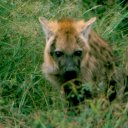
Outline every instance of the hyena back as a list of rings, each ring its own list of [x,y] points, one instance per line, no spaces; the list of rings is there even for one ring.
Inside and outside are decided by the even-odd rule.
[[[55,21],[49,21],[42,17],[40,17],[39,20],[42,26],[46,36],[46,43],[44,52],[44,56],[43,71],[46,76],[47,79],[54,85],[58,85],[58,86],[68,81],[76,78],[80,79],[83,83],[87,81],[91,81],[104,80],[109,79],[110,76],[111,78],[111,71],[113,71],[113,57],[111,48],[108,43],[99,37],[91,28],[96,19],[95,17],[85,22],[86,21],[80,20],[78,21],[70,19],[66,19]]]

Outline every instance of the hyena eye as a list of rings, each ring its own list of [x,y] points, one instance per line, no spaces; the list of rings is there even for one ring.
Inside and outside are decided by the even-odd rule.
[[[82,55],[82,51],[80,50],[76,51],[75,50],[74,55],[80,57]]]
[[[61,57],[64,53],[61,51],[55,51],[55,56],[57,57]]]

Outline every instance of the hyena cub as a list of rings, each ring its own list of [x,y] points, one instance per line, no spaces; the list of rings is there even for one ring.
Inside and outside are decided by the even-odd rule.
[[[80,79],[83,83],[91,81],[107,81],[107,86],[112,75],[113,69],[113,57],[111,48],[108,44],[107,42],[102,39],[93,31],[91,29],[92,26],[96,20],[95,16],[86,22],[82,20],[65,19],[56,21],[49,21],[42,17],[40,17],[39,20],[45,33],[46,37],[46,44],[44,52],[44,56],[43,71],[46,76],[46,77],[52,84],[56,86],[60,86],[64,83],[68,81],[76,78]]]

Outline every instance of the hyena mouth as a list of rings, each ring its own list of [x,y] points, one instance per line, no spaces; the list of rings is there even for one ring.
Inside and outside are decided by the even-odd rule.
[[[77,72],[75,71],[66,71],[64,74],[64,76],[65,82],[76,78],[77,76]]]

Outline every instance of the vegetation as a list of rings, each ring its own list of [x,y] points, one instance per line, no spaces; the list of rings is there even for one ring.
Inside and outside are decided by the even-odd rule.
[[[124,70],[128,76],[128,58],[127,60],[128,52],[128,5],[125,0],[121,2],[121,0],[110,0],[103,1],[97,0],[92,1],[84,0],[57,0],[25,0],[1,0],[0,5],[0,128],[126,128],[128,125],[128,95],[125,96],[126,99],[118,99],[114,100],[111,104],[102,96],[92,99],[86,101],[86,104],[80,104],[77,109],[75,109],[72,111],[68,111],[65,99],[61,95],[60,90],[57,90],[50,85],[45,79],[41,71],[41,65],[43,61],[43,51],[45,43],[45,39],[38,20],[38,16],[43,16],[49,19],[59,19],[63,17],[70,17],[78,19],[88,19],[95,16],[97,17],[97,21],[94,27],[98,34],[105,39],[109,41],[110,45],[112,45],[117,60],[116,62],[120,70]],[[79,112],[75,112],[79,109]]]

